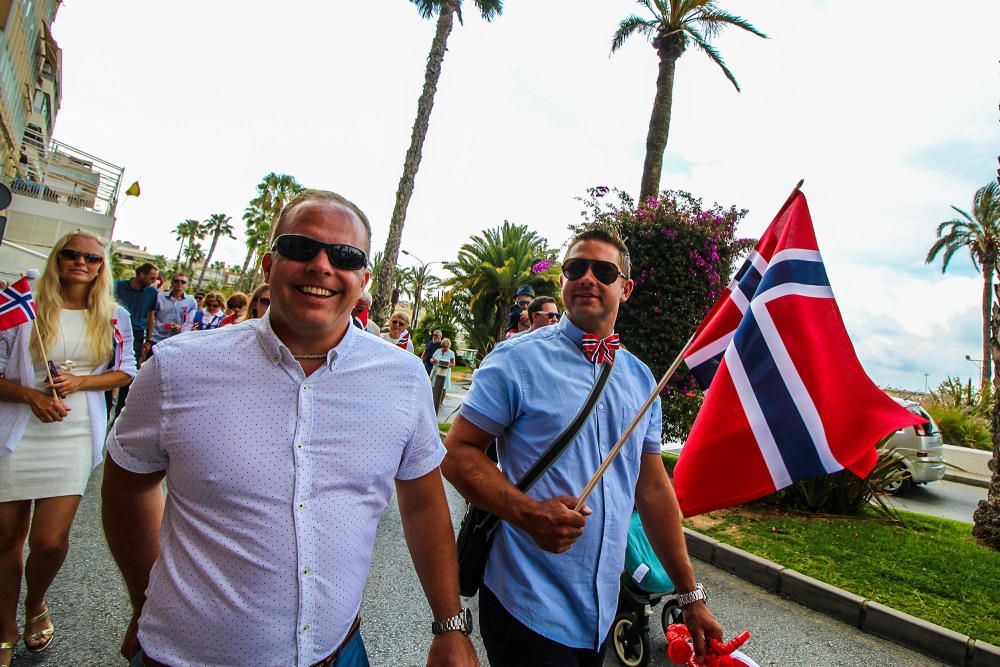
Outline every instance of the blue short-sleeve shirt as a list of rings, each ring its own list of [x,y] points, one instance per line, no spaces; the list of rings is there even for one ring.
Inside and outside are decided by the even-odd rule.
[[[528,535],[504,522],[500,523],[486,569],[485,583],[512,615],[535,632],[570,647],[597,648],[606,635],[614,618],[631,514],[642,453],[660,453],[661,411],[658,398],[586,502],[592,510],[582,537],[561,555],[542,551]],[[461,415],[474,425],[498,437],[500,463],[506,477],[515,484],[578,413],[599,374],[599,367],[587,360],[582,351],[582,331],[564,316],[558,324],[502,342],[488,355],[474,375],[473,383],[461,409]],[[594,411],[576,439],[528,493],[538,499],[579,494],[657,384],[648,368],[626,349],[618,351],[613,371]]]

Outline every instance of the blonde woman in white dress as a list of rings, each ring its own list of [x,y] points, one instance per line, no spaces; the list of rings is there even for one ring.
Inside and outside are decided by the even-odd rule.
[[[101,238],[79,229],[59,239],[48,258],[46,268],[32,289],[37,308],[37,320],[0,332],[0,666],[9,665],[18,636],[17,607],[23,573],[26,584],[24,640],[28,651],[37,652],[49,647],[55,631],[44,597],[67,555],[69,530],[93,468],[101,462],[107,421],[104,391],[127,385],[136,372],[129,314],[112,300],[110,264]],[[46,370],[45,358],[50,359],[58,375],[50,384]],[[26,565],[22,566],[25,540],[30,548]]]

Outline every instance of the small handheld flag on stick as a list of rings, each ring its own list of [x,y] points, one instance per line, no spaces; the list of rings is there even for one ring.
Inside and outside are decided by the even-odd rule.
[[[6,330],[36,319],[37,314],[36,305],[33,299],[27,277],[23,275],[19,280],[0,291],[0,331]],[[49,383],[53,384],[53,380],[38,328],[33,327],[38,338]]]
[[[803,479],[848,469],[860,477],[868,476],[877,461],[876,441],[893,430],[925,421],[897,404],[869,380],[858,360],[840,314],[818,247],[806,199],[796,187],[735,277],[698,328],[684,360],[707,393],[674,471],[675,488],[683,514],[691,516],[759,498]]]

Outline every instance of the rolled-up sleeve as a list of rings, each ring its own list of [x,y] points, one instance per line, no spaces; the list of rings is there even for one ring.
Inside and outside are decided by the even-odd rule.
[[[460,415],[475,426],[495,436],[500,435],[515,419],[518,414],[522,396],[522,386],[520,378],[518,361],[510,346],[495,348],[485,359],[481,367],[475,371],[472,386],[467,395],[460,410]]]
[[[426,376],[421,362],[414,357],[416,369],[414,377],[420,377],[420,382],[413,382],[413,404],[417,413],[413,421],[414,429],[405,447],[399,467],[395,476],[397,480],[406,480],[419,478],[437,468],[443,459],[446,451],[440,438],[436,413],[429,384],[421,376]]]
[[[131,386],[127,403],[108,436],[106,442],[108,453],[118,465],[132,472],[143,474],[167,469],[168,457],[161,445],[162,439],[165,389],[160,357],[156,355],[141,367]]]
[[[656,397],[648,413],[649,422],[643,442],[643,452],[660,454],[662,448],[661,436],[662,432],[662,410],[660,397]]]
[[[116,319],[115,326],[123,339],[120,364],[115,370],[121,371],[133,378],[137,375],[137,362],[134,351],[133,344],[133,332],[129,313],[124,309],[119,306],[116,310]]]

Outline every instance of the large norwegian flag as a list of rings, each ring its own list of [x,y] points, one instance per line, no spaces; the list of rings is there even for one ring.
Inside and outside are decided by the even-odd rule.
[[[12,328],[30,320],[36,319],[36,306],[31,294],[27,278],[22,278],[0,291],[0,331]]]
[[[707,392],[673,476],[682,511],[689,516],[750,501],[812,476],[848,469],[864,478],[878,461],[875,445],[886,433],[925,421],[894,402],[871,382],[859,363],[837,307],[819,251],[805,196],[796,190],[772,222],[745,263],[699,327],[684,360]]]

